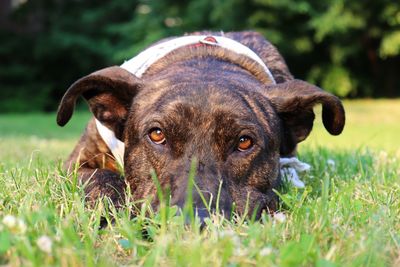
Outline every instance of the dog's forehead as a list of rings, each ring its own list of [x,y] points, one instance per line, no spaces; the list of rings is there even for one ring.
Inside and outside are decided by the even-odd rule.
[[[236,88],[228,87],[220,83],[208,83],[203,81],[196,83],[184,83],[169,85],[168,87],[153,89],[148,89],[146,93],[138,97],[134,102],[135,109],[137,116],[142,117],[156,116],[159,117],[174,117],[174,119],[181,117],[184,119],[192,119],[198,120],[203,119],[210,120],[214,117],[219,117],[220,119],[231,120],[252,121],[257,118],[251,105],[254,99],[250,96],[246,99]]]

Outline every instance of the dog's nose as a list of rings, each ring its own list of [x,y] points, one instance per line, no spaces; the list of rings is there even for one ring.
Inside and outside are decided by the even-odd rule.
[[[197,168],[197,172],[201,173],[204,172],[205,166],[205,164],[201,161],[199,161],[198,164]]]
[[[196,216],[199,218],[200,222],[200,230],[203,230],[206,225],[205,220],[205,219],[210,217],[209,211],[205,208],[197,208],[195,209],[196,213]]]
[[[210,215],[209,211],[205,208],[195,208],[195,213],[198,218],[199,218],[201,223],[203,223],[205,219],[210,217]]]
[[[193,210],[195,216],[199,219],[200,223],[200,229],[203,229],[205,226],[205,219],[210,217],[210,215],[209,211],[205,208],[200,208],[194,207]],[[184,221],[185,219],[185,224],[189,225],[193,222],[191,217],[188,215],[183,213],[182,210],[183,209],[179,209],[176,214],[178,216],[185,216]]]

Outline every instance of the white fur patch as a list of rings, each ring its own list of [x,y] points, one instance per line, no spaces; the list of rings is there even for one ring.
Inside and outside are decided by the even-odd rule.
[[[117,162],[121,167],[123,167],[124,157],[124,153],[125,147],[123,142],[117,139],[113,131],[112,131],[102,124],[96,119],[96,126],[99,133],[103,140],[111,151]]]
[[[292,183],[293,186],[300,188],[304,188],[305,185],[303,181],[300,180],[298,172],[299,173],[308,172],[312,168],[309,164],[302,162],[297,158],[296,157],[292,157],[290,158],[280,158],[280,170],[282,179]]]

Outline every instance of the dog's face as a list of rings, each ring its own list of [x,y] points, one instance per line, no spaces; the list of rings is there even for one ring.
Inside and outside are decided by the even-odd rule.
[[[125,169],[126,178],[133,187],[134,196],[138,199],[156,195],[156,189],[149,175],[149,170],[154,169],[163,188],[169,188],[171,195],[171,203],[183,207],[187,197],[188,179],[192,161],[196,160],[196,173],[194,181],[200,191],[195,188],[192,193],[194,203],[199,213],[204,206],[200,193],[208,202],[212,195],[214,206],[219,194],[219,208],[229,215],[234,202],[237,211],[243,213],[248,201],[249,212],[267,207],[274,200],[270,191],[277,183],[279,166],[280,130],[279,118],[270,104],[258,91],[262,85],[254,81],[246,83],[247,87],[253,85],[252,96],[245,89],[229,81],[209,79],[205,82],[179,83],[164,82],[151,83],[146,90],[136,96],[125,129],[125,142],[126,146]]]
[[[275,85],[265,85],[246,73],[240,73],[224,78],[211,74],[205,81],[198,78],[205,75],[186,77],[174,76],[174,79],[164,78],[142,81],[119,67],[111,67],[88,76],[78,81],[69,89],[60,106],[58,119],[60,124],[65,124],[72,114],[73,104],[79,95],[83,95],[87,100],[95,117],[114,132],[118,138],[125,142],[125,178],[131,188],[135,199],[152,198],[155,205],[158,203],[156,186],[150,173],[153,169],[163,189],[171,193],[171,203],[183,207],[187,201],[189,173],[195,162],[194,186],[192,193],[194,207],[201,217],[207,216],[203,200],[211,204],[211,208],[218,206],[226,215],[233,211],[259,215],[263,209],[276,209],[276,197],[272,190],[279,185],[279,157],[292,154],[297,143],[305,139],[311,130],[314,117],[313,106],[318,103],[323,103],[323,122],[328,131],[333,134],[341,133],[344,123],[344,112],[340,101],[335,97],[305,82],[297,80]]]

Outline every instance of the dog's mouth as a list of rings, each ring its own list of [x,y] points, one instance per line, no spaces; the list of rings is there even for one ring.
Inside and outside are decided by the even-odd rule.
[[[269,199],[267,195],[257,193],[259,196],[256,201],[251,201],[249,197],[248,199],[242,203],[236,204],[231,197],[228,199],[221,199],[214,201],[222,194],[218,191],[218,195],[207,198],[203,196],[199,198],[196,196],[178,202],[166,203],[161,203],[157,200],[152,203],[153,210],[160,212],[162,208],[166,208],[165,204],[167,204],[171,207],[176,207],[177,209],[175,215],[178,216],[183,216],[186,224],[190,224],[195,221],[199,222],[203,228],[208,220],[212,221],[216,219],[219,220],[235,221],[238,219],[246,219],[259,220],[264,212],[271,214],[276,211],[277,203],[273,203],[277,199]],[[168,199],[173,199],[171,194]],[[251,195],[250,191],[247,195]]]

